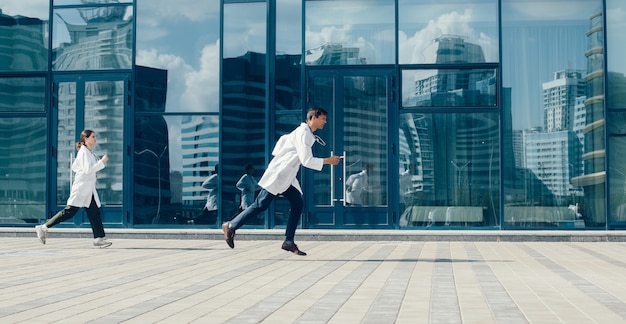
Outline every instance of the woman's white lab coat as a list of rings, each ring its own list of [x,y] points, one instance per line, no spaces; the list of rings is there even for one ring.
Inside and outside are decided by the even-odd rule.
[[[76,158],[72,164],[72,171],[76,173],[71,188],[71,190],[67,205],[77,207],[89,207],[92,197],[93,196],[98,207],[102,207],[96,189],[96,172],[103,169],[106,166],[102,160],[98,160],[94,154],[88,149],[86,145],[82,145],[77,154]]]
[[[272,153],[274,157],[270,162],[266,170],[257,184],[273,195],[277,195],[283,193],[292,185],[302,194],[302,190],[297,179],[297,174],[301,165],[308,168],[319,171],[323,168],[323,158],[313,157],[311,146],[315,143],[315,138],[309,127],[306,123],[303,123],[290,133],[280,137]]]

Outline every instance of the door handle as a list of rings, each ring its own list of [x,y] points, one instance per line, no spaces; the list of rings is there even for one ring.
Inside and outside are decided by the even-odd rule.
[[[346,205],[345,196],[346,192],[345,185],[343,187],[343,197],[338,199],[334,197],[335,187],[335,176],[334,171],[335,173],[334,165],[332,165],[331,168],[331,173],[330,178],[331,186],[330,191],[331,189],[331,206],[333,206],[334,208],[335,202],[342,202],[345,207]],[[346,173],[345,168],[346,164],[345,159],[345,151],[344,151],[342,156],[339,156],[340,159],[343,159],[343,172],[341,182],[345,181],[345,177]],[[330,153],[331,156],[335,156],[332,150]]]
[[[346,198],[347,190],[345,182],[346,180],[346,160],[347,160],[345,151],[343,151],[343,155],[341,157],[343,161],[342,180],[343,194],[343,198],[341,199],[344,207],[347,206],[347,202]]]

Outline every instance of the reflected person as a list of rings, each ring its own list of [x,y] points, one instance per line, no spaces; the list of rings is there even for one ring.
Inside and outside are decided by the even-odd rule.
[[[209,224],[213,224],[217,221],[218,203],[219,180],[218,175],[218,169],[219,165],[217,163],[214,167],[214,169],[209,177],[203,181],[202,186],[203,189],[207,190],[206,202],[201,215],[193,221],[196,224],[200,224],[204,225]]]
[[[236,184],[236,186],[241,192],[241,196],[240,211],[242,211],[249,207],[254,201],[255,195],[255,191],[260,190],[261,188],[254,177],[255,169],[251,164],[247,164],[244,173],[240,178]]]

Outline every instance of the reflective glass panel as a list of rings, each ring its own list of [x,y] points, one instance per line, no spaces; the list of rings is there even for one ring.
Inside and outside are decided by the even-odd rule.
[[[97,134],[97,145],[92,151],[100,157],[106,154],[110,157],[105,169],[99,172],[96,185],[101,202],[106,205],[121,205],[123,200],[122,193],[123,185],[123,163],[124,155],[123,136],[124,124],[123,120],[126,83],[122,81],[93,81],[84,83],[84,124],[86,129],[94,130]]]
[[[224,49],[222,83],[222,162],[222,212],[224,219],[231,219],[237,211],[236,202],[241,192],[235,186],[246,165],[250,164],[259,170],[259,177],[265,169],[268,143],[272,140],[267,130],[266,85],[266,3],[256,3],[232,3],[224,4]],[[292,104],[292,96],[284,96],[277,99],[277,110],[285,110],[284,106]],[[294,82],[289,75],[283,74],[298,70],[294,67],[288,67],[287,71],[276,72],[281,74],[280,78],[288,84]],[[258,225],[265,224],[265,218],[261,216],[246,223],[248,225]],[[289,57],[285,56],[285,61],[279,64],[288,64]]]
[[[311,65],[350,65],[373,64],[393,64],[395,60],[395,9],[393,1],[375,0],[348,0],[340,1],[327,0],[323,1],[305,1],[305,63]]]
[[[25,77],[21,78],[0,78],[0,111],[12,112],[19,111],[34,111],[41,112],[45,110],[45,78],[41,77]]]
[[[626,162],[623,157],[626,156],[626,111],[609,112],[608,128],[610,160],[609,158],[609,182],[610,204],[609,217],[612,222],[626,222]]]
[[[49,0],[35,0],[27,3],[23,1],[7,0],[0,0],[0,71],[46,71],[48,62],[48,16]]]
[[[602,12],[602,0],[567,1],[566,7],[564,1],[527,1],[503,0],[502,5],[502,64],[503,94],[502,107],[504,115],[503,123],[505,148],[504,157],[504,226],[511,228],[578,228],[604,226],[606,218],[604,109],[602,77],[602,37],[597,18]]]
[[[399,64],[435,63],[440,64],[453,63],[472,63],[499,62],[498,49],[498,0],[427,0],[423,1],[405,0],[398,0],[399,26],[398,34],[399,52]]]
[[[77,139],[76,123],[77,95],[77,86],[76,82],[59,82],[57,85],[57,141],[56,145],[57,149],[56,160],[57,158],[56,205],[65,205],[70,193],[73,174],[71,171],[71,165],[76,152],[75,147],[75,143]]]
[[[499,226],[499,182],[500,172],[499,117],[497,113],[470,113],[438,114],[404,113],[400,115],[399,141],[399,190],[401,207],[399,223],[401,227],[423,226],[430,227],[469,227],[474,226],[495,227]]]
[[[144,80],[144,86],[153,87],[153,93],[159,97],[151,101],[163,101],[158,107],[142,104],[136,107],[137,111],[154,110],[169,112],[215,112],[219,111],[220,71],[219,53],[220,45],[220,1],[177,0],[176,4],[170,3],[166,5],[158,1],[137,1],[137,21],[136,64],[154,72]],[[154,84],[150,86],[151,78],[156,78]]]
[[[626,29],[626,3],[622,0],[606,0],[606,8],[607,12],[606,19],[607,24],[606,29],[606,36],[608,44],[607,49],[608,85],[608,92],[607,103],[609,108],[626,108],[626,60],[623,59],[626,52],[626,35],[624,32]],[[602,16],[600,15],[594,19],[597,25],[601,28],[602,24]],[[602,33],[598,32],[597,34],[600,42]]]
[[[130,69],[132,62],[133,36],[133,15],[132,6],[121,6],[88,7],[58,9],[54,10],[52,42],[53,50],[53,69],[58,71],[77,70],[95,70]]]
[[[133,195],[134,211],[133,221],[134,225],[151,224],[204,225],[217,223],[217,214],[204,210],[209,194],[217,196],[219,189],[210,189],[202,184],[214,171],[218,163],[219,147],[219,120],[218,116],[169,116],[139,117],[135,118],[134,149],[134,191]]]
[[[132,0],[53,0],[53,4],[54,6],[67,5],[80,5],[89,4],[96,3],[94,4],[107,3],[131,3],[134,1]]]
[[[432,107],[494,107],[498,104],[496,92],[498,87],[496,69],[441,69],[437,70],[402,70],[402,107],[407,108]]]
[[[276,47],[275,78],[275,106],[277,111],[282,110],[294,110],[301,111],[301,84],[300,80],[301,70],[302,32],[302,1],[278,0],[276,3]]]
[[[0,118],[0,170],[2,170],[2,177],[0,177],[0,214],[3,222],[19,224],[30,223],[40,223],[47,218],[45,213],[46,191],[46,159],[47,153],[46,118]]]

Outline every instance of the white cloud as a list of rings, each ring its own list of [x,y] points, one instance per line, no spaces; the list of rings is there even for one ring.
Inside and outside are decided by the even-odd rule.
[[[159,21],[165,19],[168,21],[189,20],[193,22],[198,22],[217,17],[219,17],[219,1],[177,0],[175,5],[173,5],[171,0],[150,0],[146,1],[139,1],[137,10],[141,12],[142,18],[149,17],[158,18]]]
[[[215,43],[206,45],[202,50],[198,69],[196,70],[182,58],[176,55],[159,53],[156,49],[138,51],[136,62],[139,65],[168,70],[167,108],[167,112],[217,112],[219,103],[219,40]]]

